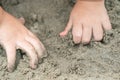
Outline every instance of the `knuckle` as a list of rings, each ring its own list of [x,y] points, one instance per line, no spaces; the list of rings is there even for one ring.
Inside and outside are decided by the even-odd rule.
[[[34,51],[34,47],[30,46],[29,45],[29,50],[33,52]]]

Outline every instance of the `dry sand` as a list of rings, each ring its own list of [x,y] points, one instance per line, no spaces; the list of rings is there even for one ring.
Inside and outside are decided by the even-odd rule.
[[[26,24],[27,28],[28,28],[39,37],[44,44],[47,49],[48,55],[42,62],[36,70],[31,70],[29,67],[28,57],[24,55],[22,60],[21,58],[18,65],[17,64],[17,69],[12,73],[7,72],[6,69],[6,58],[4,55],[5,53],[1,47],[0,51],[0,80],[120,80],[120,0],[106,0],[106,6],[112,23],[113,29],[112,31],[108,31],[105,36],[102,42],[92,42],[88,45],[84,46],[82,44],[78,45],[74,45],[72,41],[72,38],[71,33],[65,38],[64,39],[60,38],[58,34],[63,30],[66,24],[69,17],[69,14],[73,6],[72,0],[20,0],[2,0],[2,4],[5,10],[17,17],[19,17],[23,16],[26,20]],[[20,53],[18,52],[16,57],[20,58]]]

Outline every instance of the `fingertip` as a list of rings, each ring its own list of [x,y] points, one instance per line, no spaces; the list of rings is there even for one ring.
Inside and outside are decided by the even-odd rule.
[[[61,32],[60,35],[59,33],[60,37],[65,37],[66,36],[68,32],[66,31]]]
[[[94,41],[97,41],[98,42],[102,40],[103,38],[103,32],[104,34],[103,30],[102,25],[98,23],[94,25],[95,27],[93,29],[93,33]]]
[[[81,41],[81,36],[74,36],[73,34],[73,40],[75,44],[79,44]]]
[[[86,45],[90,43],[90,40],[82,40],[82,44]]]
[[[112,26],[108,26],[105,30],[107,30],[107,31],[112,29]]]
[[[74,41],[74,44],[80,44],[80,41]]]
[[[31,69],[36,69],[38,66],[38,59],[34,60],[36,61],[30,61],[30,65]]]
[[[70,18],[69,20],[66,27],[65,26],[64,32],[63,30],[60,34],[59,33],[60,37],[65,37],[68,33],[70,30],[72,26],[72,20]]]
[[[44,55],[44,51],[42,49],[37,51],[40,51],[36,53],[38,53],[38,59],[42,59],[40,58]]]
[[[80,42],[80,40],[73,40],[74,42],[74,44],[79,44]]]
[[[15,66],[13,65],[9,65],[8,63],[7,68],[8,72],[13,72],[15,68]]]
[[[25,19],[22,17],[20,17],[19,20],[22,24],[25,24]]]
[[[30,65],[31,69],[35,70],[38,66],[39,65]]]
[[[80,25],[76,24],[78,25],[74,26],[72,30],[73,40],[75,44],[79,44],[81,42],[82,36],[82,25]]]
[[[112,25],[110,23],[109,25],[105,24],[103,26],[104,30],[106,30],[107,31],[112,29]]]
[[[104,29],[107,30],[111,30],[112,28],[112,27],[111,23],[109,19],[108,19],[102,23]]]
[[[98,36],[100,37],[94,37],[94,40],[98,42],[102,40],[103,38],[103,36]]]

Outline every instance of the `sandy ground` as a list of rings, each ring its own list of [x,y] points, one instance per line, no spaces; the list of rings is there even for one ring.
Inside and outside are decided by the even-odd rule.
[[[22,60],[21,58],[18,65],[17,64],[17,69],[12,73],[7,72],[6,69],[6,57],[4,56],[5,52],[1,47],[0,51],[0,80],[120,80],[120,0],[106,0],[106,6],[112,23],[113,29],[112,31],[108,31],[105,36],[102,42],[92,42],[88,45],[85,46],[81,44],[79,45],[74,45],[72,41],[72,37],[70,32],[66,38],[63,39],[59,37],[58,33],[62,31],[64,28],[66,24],[69,17],[69,14],[72,8],[73,3],[69,0],[18,0],[2,0],[2,4],[5,10],[17,17],[21,17],[21,16],[25,17],[26,21],[26,26],[34,33],[39,37],[44,44],[46,48],[48,53],[48,57],[44,59],[37,69],[32,71],[29,67],[28,57],[24,55]],[[20,52],[18,50],[17,56],[19,60],[20,57]]]

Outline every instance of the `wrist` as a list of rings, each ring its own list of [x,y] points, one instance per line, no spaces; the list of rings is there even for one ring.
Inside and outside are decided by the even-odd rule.
[[[104,5],[104,1],[106,0],[77,0],[76,4],[78,4],[82,6],[94,6],[98,7],[102,5],[103,7]]]
[[[97,2],[106,1],[104,0],[76,0],[78,1],[82,1],[93,2]]]
[[[95,4],[104,3],[105,0],[77,0],[77,4],[78,2],[85,3],[90,3],[91,5],[91,3]]]

